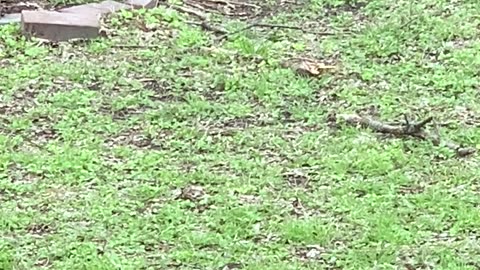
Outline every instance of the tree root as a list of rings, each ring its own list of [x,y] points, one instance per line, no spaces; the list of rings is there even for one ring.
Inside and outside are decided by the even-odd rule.
[[[376,132],[387,134],[391,134],[395,136],[402,137],[409,136],[432,142],[436,146],[443,146],[452,150],[460,157],[468,156],[475,153],[477,149],[470,147],[464,147],[454,142],[442,140],[441,141],[437,126],[434,122],[434,134],[425,131],[426,125],[433,122],[433,118],[429,117],[419,122],[410,122],[406,115],[404,125],[396,125],[384,123],[367,116],[362,116],[354,114],[350,114],[348,115],[342,115],[342,117],[348,124],[370,129]]]

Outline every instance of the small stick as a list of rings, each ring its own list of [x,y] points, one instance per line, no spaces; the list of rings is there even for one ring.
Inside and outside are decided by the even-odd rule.
[[[403,116],[404,116],[404,120],[407,127],[408,126],[410,125],[408,117],[405,113]]]

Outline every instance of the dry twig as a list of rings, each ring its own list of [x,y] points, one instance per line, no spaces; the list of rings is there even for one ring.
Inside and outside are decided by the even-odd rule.
[[[413,123],[405,116],[405,121],[404,125],[397,125],[387,124],[367,116],[362,116],[353,114],[351,115],[342,115],[343,119],[348,123],[352,125],[359,125],[365,128],[368,128],[374,131],[387,134],[391,134],[397,136],[410,136],[424,140],[431,141],[435,146],[442,145],[456,152],[458,156],[462,157],[470,155],[476,152],[476,149],[469,147],[464,147],[451,141],[444,141],[440,139],[440,137],[437,126],[435,125],[434,134],[428,133],[425,130],[425,126],[433,121],[432,116],[419,122]]]

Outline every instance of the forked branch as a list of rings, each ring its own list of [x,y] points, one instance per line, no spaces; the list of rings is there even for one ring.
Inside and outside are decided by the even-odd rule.
[[[355,114],[350,114],[341,116],[348,124],[370,129],[376,132],[395,135],[400,137],[409,136],[432,142],[435,146],[441,145],[453,150],[458,156],[462,157],[470,155],[476,152],[476,149],[471,147],[464,147],[454,142],[441,140],[436,125],[435,126],[435,134],[429,133],[425,131],[425,128],[428,124],[433,122],[433,117],[429,117],[419,122],[412,123],[407,116],[404,116],[406,123],[397,125],[389,124],[374,119],[368,116],[362,116]]]

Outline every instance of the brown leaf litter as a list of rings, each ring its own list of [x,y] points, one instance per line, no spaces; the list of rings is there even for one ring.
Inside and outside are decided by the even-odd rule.
[[[333,65],[326,64],[325,62],[319,60],[308,58],[292,58],[282,61],[281,66],[285,68],[290,68],[295,71],[298,75],[302,76],[313,77],[318,77],[327,73],[334,71],[337,67]]]

